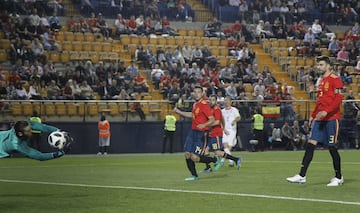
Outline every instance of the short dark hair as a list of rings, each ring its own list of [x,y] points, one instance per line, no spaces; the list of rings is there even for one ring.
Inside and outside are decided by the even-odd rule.
[[[194,87],[194,89],[201,89],[199,90],[203,91],[203,87],[197,85],[197,86]]]
[[[17,136],[19,132],[22,132],[23,134],[25,127],[26,127],[30,124],[26,121],[17,121],[14,126],[14,129]]]
[[[316,62],[324,61],[326,63],[330,65],[331,65],[331,62],[329,57],[327,56],[320,56],[316,57]]]

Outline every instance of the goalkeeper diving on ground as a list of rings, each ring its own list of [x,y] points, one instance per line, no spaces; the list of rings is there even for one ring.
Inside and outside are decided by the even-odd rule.
[[[60,131],[59,129],[53,126],[48,125],[31,121],[17,121],[11,129],[4,131],[0,131],[0,158],[5,158],[10,157],[14,153],[19,153],[29,158],[42,161],[47,160],[58,158],[62,156],[70,150],[73,140],[67,132]],[[49,143],[52,147],[57,149],[56,151],[47,153],[42,153],[35,149],[31,148],[28,144],[28,142],[32,136],[32,130],[38,130],[42,132],[49,133],[58,132],[55,134],[50,134],[49,139]],[[55,138],[58,141],[54,141]],[[52,137],[54,135],[57,137]]]

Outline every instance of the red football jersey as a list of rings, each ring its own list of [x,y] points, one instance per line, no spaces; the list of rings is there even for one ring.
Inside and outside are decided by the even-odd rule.
[[[199,102],[194,103],[192,111],[192,129],[195,130],[199,130],[201,131],[208,130],[208,127],[203,128],[205,129],[200,129],[197,127],[199,124],[203,124],[207,122],[209,116],[212,116],[211,110],[209,105],[205,99],[203,98],[198,101]]]
[[[220,124],[215,126],[212,126],[211,129],[209,136],[212,137],[220,136],[221,138],[223,135],[223,130],[221,124],[222,117],[222,113],[220,107],[217,105],[216,105],[212,108],[212,112],[215,121],[220,121]]]
[[[315,118],[318,112],[322,111],[326,111],[328,115],[321,120],[329,120],[340,119],[341,115],[340,106],[342,102],[342,96],[340,93],[336,93],[335,90],[343,88],[343,84],[340,78],[334,74],[330,74],[322,79],[319,83],[317,93],[318,97],[315,108],[312,114],[312,117]]]

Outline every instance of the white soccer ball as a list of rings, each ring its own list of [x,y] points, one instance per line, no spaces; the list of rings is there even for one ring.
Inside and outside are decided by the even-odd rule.
[[[61,150],[64,148],[66,141],[66,139],[64,133],[59,131],[54,131],[56,132],[52,132],[48,137],[48,143],[49,143],[51,147]]]

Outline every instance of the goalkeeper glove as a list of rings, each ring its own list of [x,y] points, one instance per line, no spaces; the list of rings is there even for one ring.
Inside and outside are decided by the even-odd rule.
[[[58,158],[64,155],[66,153],[62,150],[59,151],[51,153],[53,154],[53,158],[56,159],[54,158]]]

